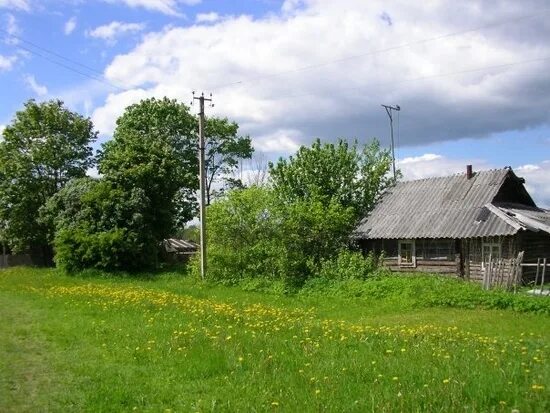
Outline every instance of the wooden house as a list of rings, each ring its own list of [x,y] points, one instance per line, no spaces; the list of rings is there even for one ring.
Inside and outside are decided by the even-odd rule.
[[[543,257],[550,258],[550,211],[538,208],[524,186],[524,179],[516,176],[510,167],[494,170],[474,172],[469,164],[466,173],[452,176],[432,178],[398,183],[383,195],[370,214],[361,221],[356,231],[356,239],[364,252],[384,253],[386,265],[394,271],[417,271],[456,275],[468,279],[481,280],[489,259],[514,259],[520,251],[524,251],[524,262],[531,262]],[[527,272],[523,273],[523,282],[531,275]]]

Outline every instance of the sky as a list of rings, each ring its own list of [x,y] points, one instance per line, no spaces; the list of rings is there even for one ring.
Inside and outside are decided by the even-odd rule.
[[[215,106],[207,109],[207,115],[224,116],[239,122],[241,133],[250,135],[262,160],[288,156],[317,138],[332,142],[339,138],[355,139],[364,144],[376,136],[386,148],[390,145],[389,119],[381,104],[401,106],[394,118],[397,163],[407,180],[465,172],[466,163],[478,170],[511,166],[518,175],[524,177],[529,191],[539,206],[550,208],[550,7],[548,0],[491,0],[460,2],[453,0],[428,0],[423,2],[376,0],[249,0],[245,1],[199,0],[0,0],[0,131],[28,99],[62,99],[68,107],[91,118],[100,135],[96,148],[111,137],[116,120],[126,106],[152,96],[168,96],[189,104],[192,91],[212,93]]]

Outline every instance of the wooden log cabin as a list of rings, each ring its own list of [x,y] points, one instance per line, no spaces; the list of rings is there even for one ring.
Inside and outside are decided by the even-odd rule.
[[[416,271],[454,275],[473,280],[482,280],[485,266],[489,259],[514,259],[520,251],[524,251],[524,262],[536,262],[537,258],[550,258],[550,211],[538,208],[524,186],[525,180],[517,176],[510,167],[494,170],[474,172],[469,164],[465,174],[401,182],[384,193],[369,215],[361,221],[355,233],[355,238],[364,252],[384,253],[385,263],[392,271]],[[523,274],[523,282],[529,281],[532,275],[527,270]]]

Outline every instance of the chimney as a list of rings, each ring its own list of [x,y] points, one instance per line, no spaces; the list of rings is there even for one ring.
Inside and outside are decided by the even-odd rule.
[[[467,165],[466,168],[466,176],[468,180],[472,178],[473,176],[473,172],[472,165]]]

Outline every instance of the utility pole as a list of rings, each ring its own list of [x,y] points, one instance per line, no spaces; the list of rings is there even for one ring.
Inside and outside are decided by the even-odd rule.
[[[201,266],[201,278],[204,280],[206,276],[207,265],[206,260],[206,206],[205,193],[206,189],[205,172],[205,129],[206,125],[205,120],[205,101],[212,102],[212,96],[210,93],[210,98],[205,98],[203,92],[199,97],[195,97],[195,92],[193,92],[193,101],[198,99],[200,104],[199,119],[199,178],[200,200],[200,244]]]
[[[392,165],[394,180],[396,179],[395,155],[394,135],[393,134],[393,123],[392,110],[399,111],[400,111],[400,106],[396,105],[394,106],[386,105],[382,104],[381,106],[384,107],[389,117],[390,121],[391,142],[392,164]]]

